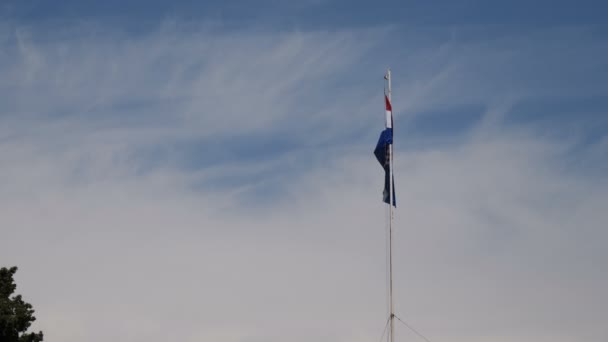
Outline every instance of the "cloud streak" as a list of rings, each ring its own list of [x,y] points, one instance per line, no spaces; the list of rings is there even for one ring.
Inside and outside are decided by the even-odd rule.
[[[0,64],[2,94],[0,139],[2,236],[0,258],[3,263],[20,265],[18,288],[37,309],[38,325],[51,340],[193,341],[302,341],[367,341],[378,338],[385,318],[383,208],[380,199],[382,176],[370,153],[382,123],[381,70],[370,66],[387,42],[382,35],[391,29],[309,32],[230,31],[169,25],[138,37],[107,29],[36,30],[10,26],[3,31]],[[397,288],[399,313],[434,339],[456,341],[601,341],[608,335],[602,325],[608,303],[600,296],[608,281],[603,263],[608,190],[605,176],[582,166],[605,167],[606,137],[581,146],[577,135],[545,135],[537,123],[507,120],[525,99],[583,98],[581,84],[562,81],[547,69],[529,71],[535,80],[512,71],[544,61],[566,67],[566,76],[585,71],[590,91],[602,96],[604,61],[585,58],[589,52],[606,55],[606,46],[576,29],[496,40],[474,39],[431,40],[430,46],[408,40],[384,58],[402,79],[395,92],[398,129],[412,132],[397,143],[397,185],[400,206],[397,213]],[[453,108],[471,104],[481,112],[465,129],[423,137],[415,132],[417,120],[432,118],[438,108]],[[559,37],[578,45],[577,66],[565,66]],[[570,167],[574,148],[583,148],[578,167]]]

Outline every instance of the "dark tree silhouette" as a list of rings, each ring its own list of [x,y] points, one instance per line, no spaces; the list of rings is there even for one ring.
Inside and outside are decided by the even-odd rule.
[[[34,311],[31,305],[23,300],[21,295],[13,295],[16,288],[13,277],[17,270],[17,267],[12,267],[8,269],[4,267],[0,269],[0,342],[38,342],[43,341],[43,332],[33,333],[26,333],[32,322],[35,321]]]

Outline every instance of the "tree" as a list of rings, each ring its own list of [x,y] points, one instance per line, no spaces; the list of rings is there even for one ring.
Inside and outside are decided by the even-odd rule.
[[[41,331],[37,333],[26,333],[32,322],[35,321],[34,312],[32,305],[23,301],[22,296],[18,295],[12,296],[16,288],[13,277],[17,270],[17,267],[12,267],[8,269],[4,267],[0,269],[0,342],[38,342],[43,341],[43,334]]]

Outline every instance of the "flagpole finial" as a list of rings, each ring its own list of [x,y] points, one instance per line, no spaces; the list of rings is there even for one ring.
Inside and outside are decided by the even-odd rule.
[[[386,94],[388,97],[389,101],[392,100],[391,93],[391,71],[390,67],[388,67],[385,74],[384,78],[387,82],[385,83],[385,87],[388,86],[388,89],[385,88],[385,96]],[[388,93],[386,93],[387,89],[388,91]]]

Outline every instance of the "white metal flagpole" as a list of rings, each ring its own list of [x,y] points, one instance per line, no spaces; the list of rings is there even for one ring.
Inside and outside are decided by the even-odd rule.
[[[389,337],[389,342],[394,342],[394,309],[393,286],[393,261],[392,252],[393,246],[392,242],[393,234],[392,230],[394,198],[393,191],[394,193],[393,184],[393,142],[389,146],[389,151],[388,155],[389,159],[389,182],[390,186],[389,191],[389,261],[389,321],[390,328]],[[389,67],[385,77],[388,84],[388,92],[387,96],[392,108],[391,69]],[[392,117],[392,109],[390,118],[391,128],[393,127]]]

